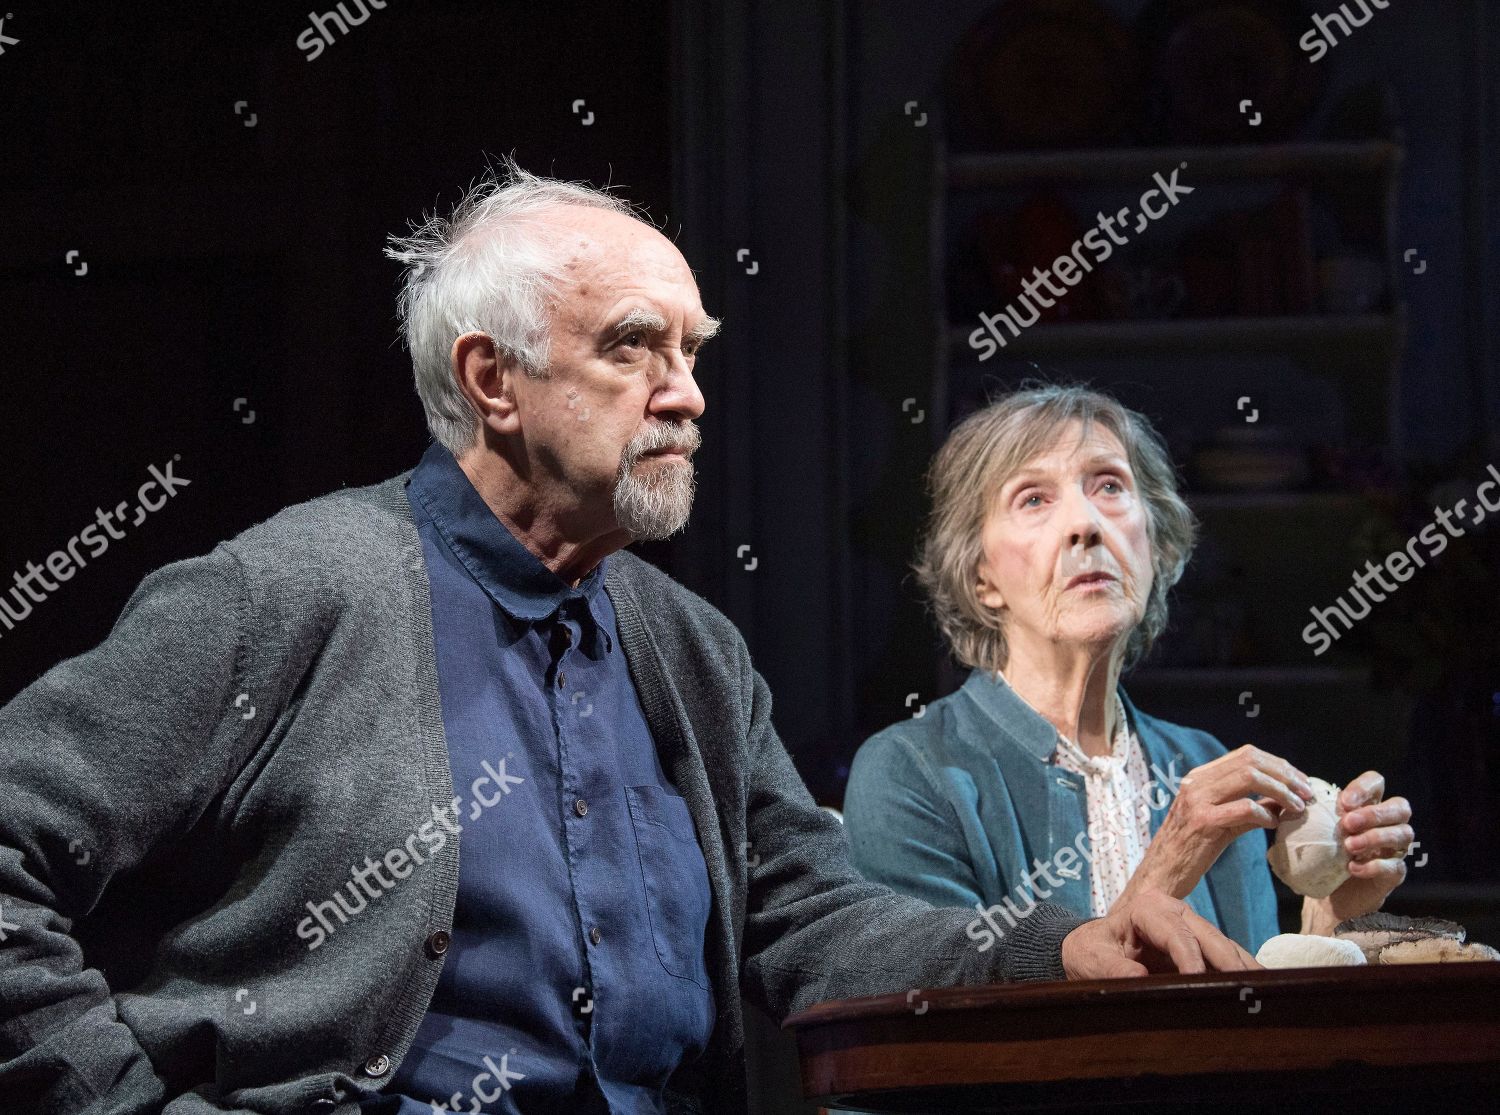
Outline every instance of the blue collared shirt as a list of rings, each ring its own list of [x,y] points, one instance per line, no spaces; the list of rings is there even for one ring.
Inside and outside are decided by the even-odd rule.
[[[711,896],[707,872],[688,808],[663,771],[618,638],[615,613],[604,587],[605,561],[573,587],[544,566],[491,511],[447,449],[434,443],[414,471],[407,488],[429,575],[441,705],[455,793],[450,814],[460,832],[460,875],[455,920],[438,989],[409,1051],[375,1111],[414,1115],[441,1109],[492,1112],[662,1112],[662,1087],[675,1068],[704,1051],[716,1015],[703,952]]]

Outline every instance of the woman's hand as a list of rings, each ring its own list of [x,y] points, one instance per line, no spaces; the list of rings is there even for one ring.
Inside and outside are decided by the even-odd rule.
[[[1248,744],[1191,771],[1181,779],[1178,792],[1135,873],[1128,882],[1120,901],[1140,887],[1155,887],[1178,899],[1185,898],[1233,840],[1254,828],[1275,828],[1285,811],[1302,812],[1315,795],[1305,775],[1287,761]]]
[[[1304,898],[1301,932],[1331,935],[1338,922],[1378,911],[1389,894],[1404,880],[1407,870],[1405,860],[1414,837],[1409,803],[1402,796],[1382,801],[1386,782],[1378,772],[1369,770],[1345,786],[1338,798],[1339,825],[1336,829],[1352,859],[1349,869],[1351,877],[1325,899]]]

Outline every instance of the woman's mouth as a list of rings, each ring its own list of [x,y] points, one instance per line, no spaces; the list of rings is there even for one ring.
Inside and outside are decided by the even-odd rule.
[[[1117,578],[1112,574],[1101,571],[1095,571],[1077,575],[1069,580],[1065,586],[1065,591],[1069,590],[1078,589],[1085,591],[1101,591],[1110,584],[1116,582]]]

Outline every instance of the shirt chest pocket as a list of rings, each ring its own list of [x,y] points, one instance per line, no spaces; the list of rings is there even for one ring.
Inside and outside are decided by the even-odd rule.
[[[704,938],[711,900],[711,893],[706,868],[686,801],[656,785],[624,788],[635,839],[655,951],[665,972],[708,989],[708,979],[704,957]]]

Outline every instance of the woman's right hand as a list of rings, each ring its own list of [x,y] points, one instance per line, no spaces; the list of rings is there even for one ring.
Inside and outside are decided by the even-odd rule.
[[[1277,827],[1285,811],[1302,812],[1315,795],[1305,775],[1287,761],[1248,744],[1188,772],[1180,782],[1178,792],[1142,860],[1126,886],[1125,895],[1144,886],[1155,887],[1178,899],[1185,898],[1233,840],[1254,828]]]

